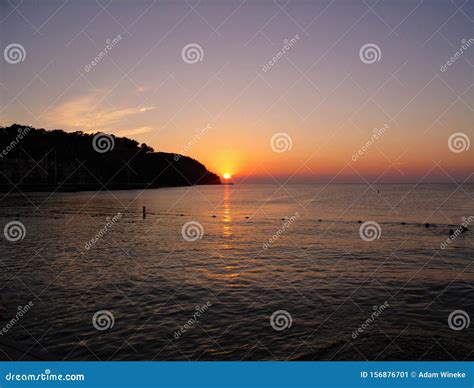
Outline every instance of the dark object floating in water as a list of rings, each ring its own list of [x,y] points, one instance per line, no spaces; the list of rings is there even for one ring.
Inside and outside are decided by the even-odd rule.
[[[216,215],[212,215],[212,218],[216,218]]]
[[[247,216],[245,216],[245,219],[249,219],[249,217]]]
[[[461,225],[461,229],[462,233],[469,231],[469,228],[465,227],[467,226]]]
[[[318,222],[322,222],[322,219],[319,219]]]
[[[401,225],[406,225],[406,222],[401,222]]]
[[[450,236],[454,235],[454,230],[452,229],[449,230],[449,234]]]
[[[184,214],[180,214],[180,216],[184,216]]]
[[[362,223],[362,221],[360,220],[358,220],[357,223]]]
[[[428,228],[430,227],[430,224],[429,223],[425,223],[425,227]]]

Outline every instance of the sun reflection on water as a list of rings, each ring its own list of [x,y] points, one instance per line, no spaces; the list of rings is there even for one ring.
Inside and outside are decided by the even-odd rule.
[[[223,236],[224,238],[228,238],[232,236],[231,221],[232,221],[230,201],[230,194],[231,190],[230,186],[226,185],[225,187],[224,185],[223,207],[223,215],[222,220],[224,224],[223,225]],[[226,244],[225,248],[229,248],[228,244]]]

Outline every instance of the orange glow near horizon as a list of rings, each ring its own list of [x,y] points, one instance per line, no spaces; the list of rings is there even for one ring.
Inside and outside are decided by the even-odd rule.
[[[140,19],[140,32],[121,40],[109,58],[93,65],[86,63],[96,57],[103,44],[95,45],[88,39],[73,39],[75,45],[64,50],[63,37],[73,37],[83,28],[82,21],[96,18],[95,7],[85,7],[79,2],[71,2],[41,30],[42,55],[32,50],[20,66],[1,66],[0,101],[0,122],[3,127],[17,123],[47,130],[62,129],[69,132],[104,133],[146,144],[158,152],[184,155],[196,160],[226,183],[261,182],[354,182],[386,180],[392,182],[473,182],[474,134],[472,123],[472,68],[466,55],[447,70],[444,64],[462,44],[461,38],[473,35],[464,12],[453,13],[450,1],[425,2],[411,14],[408,5],[397,7],[386,1],[376,7],[381,15],[392,15],[393,21],[402,19],[404,30],[412,33],[386,35],[387,24],[371,23],[370,37],[385,36],[376,47],[380,52],[372,63],[361,56],[368,38],[366,24],[358,21],[367,9],[363,2],[333,1],[327,12],[322,12],[319,2],[299,1],[285,8],[290,14],[264,26],[264,40],[256,34],[276,7],[273,1],[248,2],[234,14],[232,2],[200,1],[199,9],[209,22],[207,27],[200,17],[183,17],[182,12],[188,8],[185,1],[167,1],[159,7],[151,7]],[[19,42],[26,48],[38,47],[37,37],[12,16],[2,19],[2,37],[5,42]],[[116,20],[127,21],[131,14],[142,11],[131,2],[114,2],[114,18],[104,18],[91,35],[97,38],[117,28]],[[182,56],[184,47],[192,35],[203,52],[191,66]],[[289,52],[282,40],[295,34],[295,22],[311,25],[312,32],[293,40]],[[457,27],[425,37],[448,14]],[[233,20],[219,25],[219,39],[206,39],[208,27],[231,16]],[[22,2],[21,8],[25,15],[36,15],[38,2]],[[284,58],[270,68],[265,65],[284,44]],[[158,50],[156,36],[174,28],[177,19],[180,26],[171,34],[163,34]],[[83,66],[84,74],[71,84],[71,75]],[[36,81],[39,68],[45,80],[55,80],[48,85]],[[134,69],[130,77],[125,77],[118,69]],[[317,15],[321,15],[316,24],[309,23]],[[55,64],[46,65],[51,57]]]

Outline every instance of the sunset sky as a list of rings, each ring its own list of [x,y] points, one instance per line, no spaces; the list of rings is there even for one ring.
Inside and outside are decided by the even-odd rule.
[[[50,129],[101,131],[129,137],[148,144],[158,151],[184,153],[204,163],[209,169],[221,175],[227,171],[240,181],[266,181],[291,179],[295,181],[408,181],[463,181],[472,175],[474,144],[462,152],[451,152],[447,141],[453,133],[463,133],[470,142],[474,141],[473,125],[474,89],[473,85],[474,43],[445,70],[440,68],[473,37],[474,2],[460,1],[231,1],[201,1],[69,2],[45,0],[41,2],[0,2],[0,40],[2,51],[10,44],[17,43],[25,48],[24,61],[13,65],[0,58],[0,122],[3,126],[17,123]],[[370,42],[380,48],[380,60],[368,64],[361,61],[359,49]],[[182,49],[190,43],[202,47],[201,61],[187,63],[182,56]],[[272,151],[271,140],[276,133],[286,133],[292,146],[284,152]],[[285,39],[294,41],[291,47],[265,72],[263,67],[283,48]],[[356,161],[353,157],[373,136],[375,130],[385,126],[385,130]],[[114,37],[117,43],[94,65],[86,68]]]

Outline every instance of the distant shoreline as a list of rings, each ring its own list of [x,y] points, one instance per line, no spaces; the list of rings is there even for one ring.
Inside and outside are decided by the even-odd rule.
[[[160,189],[159,188],[189,187],[195,185],[179,185],[175,186],[143,183],[139,183],[135,184],[111,184],[107,185],[95,184],[85,184],[81,185],[77,184],[48,184],[42,185],[34,184],[16,185],[18,186],[8,185],[0,185],[0,193],[17,192],[74,192],[97,191],[103,189],[110,191],[127,190]],[[205,184],[197,184],[200,185],[222,185],[219,183],[207,183]]]
[[[191,185],[175,185],[153,184],[146,183],[126,184],[110,184],[106,185],[96,184],[36,184],[10,185],[0,184],[0,193],[19,192],[75,192],[98,191],[104,189],[110,191],[143,190],[150,189],[177,188],[181,187],[202,186],[212,186],[216,185],[223,186],[232,186],[238,184],[234,182],[223,182],[219,183],[206,183]],[[407,185],[410,183],[378,183],[377,187],[381,188],[392,185]],[[456,183],[433,183],[422,183],[418,186],[437,185],[453,185]],[[275,183],[265,182],[254,182],[246,183],[248,185],[272,185]],[[302,183],[289,183],[292,185],[325,185],[325,183]],[[334,183],[332,185],[362,185],[365,183]],[[470,182],[463,183],[469,185],[474,184]]]

